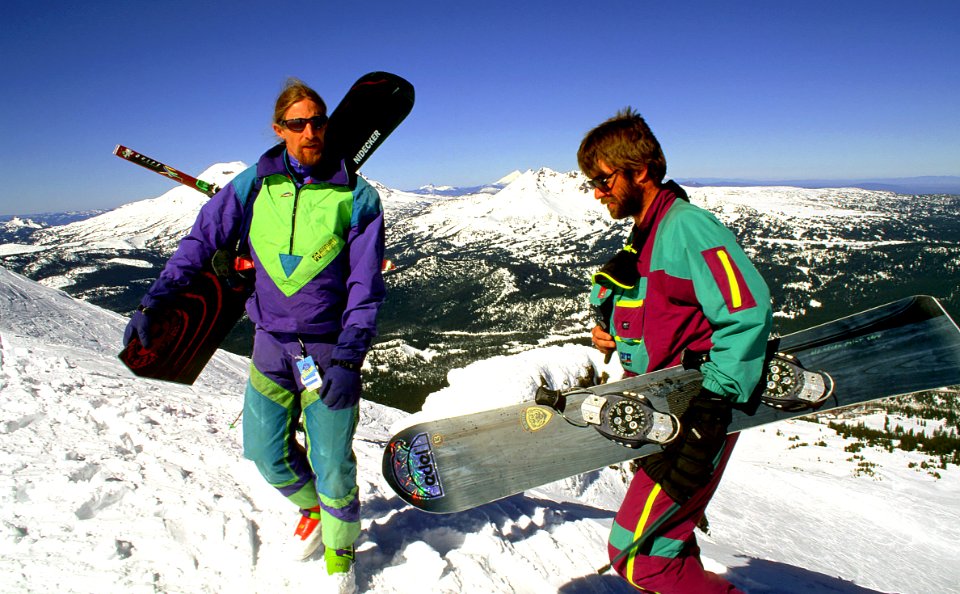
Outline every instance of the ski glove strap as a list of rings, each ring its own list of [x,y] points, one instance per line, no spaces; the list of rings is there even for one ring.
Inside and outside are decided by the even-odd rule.
[[[145,307],[141,305],[133,314],[126,327],[123,338],[123,345],[128,347],[135,334],[144,348],[149,348],[150,344],[149,328],[150,324],[150,318],[154,311],[152,308]]]
[[[358,403],[361,391],[361,377],[358,369],[351,369],[338,365],[331,365],[325,372],[321,388],[320,397],[324,404],[334,411],[353,407]]]
[[[732,419],[731,405],[719,395],[703,389],[680,417],[681,432],[677,439],[660,453],[640,459],[640,466],[650,478],[660,484],[663,490],[677,503],[685,503],[699,490],[708,484],[714,472],[716,461],[726,441],[727,431]]]
[[[359,372],[361,370],[362,364],[356,362],[338,359],[331,359],[331,365],[333,365],[345,368],[349,370],[357,371]]]

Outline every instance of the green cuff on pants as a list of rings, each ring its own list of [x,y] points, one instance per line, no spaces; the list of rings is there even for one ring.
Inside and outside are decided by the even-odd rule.
[[[330,509],[337,510],[344,510],[353,507],[356,515],[359,508],[358,493],[358,488],[355,487],[352,492],[343,498],[333,499],[320,495],[321,508],[322,538],[324,546],[329,549],[342,549],[352,546],[359,536],[361,529],[359,518],[355,521],[347,521],[331,513]]]

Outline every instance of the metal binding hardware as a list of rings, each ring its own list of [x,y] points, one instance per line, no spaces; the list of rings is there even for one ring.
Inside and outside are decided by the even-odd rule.
[[[761,396],[761,401],[768,406],[788,411],[814,410],[818,408],[833,394],[834,382],[829,374],[822,372],[814,372],[804,369],[796,357],[783,353],[776,353],[768,364],[767,369],[765,389]]]
[[[624,392],[590,396],[581,404],[581,415],[588,424],[592,424],[601,434],[626,447],[636,448],[648,443],[664,445],[673,440],[679,434],[679,422],[674,415],[657,411],[643,394],[626,391]]]

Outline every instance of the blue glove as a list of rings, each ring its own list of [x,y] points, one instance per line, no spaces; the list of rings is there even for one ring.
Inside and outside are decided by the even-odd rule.
[[[135,334],[144,348],[149,348],[150,340],[148,331],[150,323],[150,308],[141,307],[134,312],[125,330],[123,338],[123,345],[128,346]]]
[[[353,407],[358,403],[361,391],[361,379],[359,369],[349,369],[337,364],[331,364],[325,372],[321,388],[320,397],[324,404],[334,411]]]

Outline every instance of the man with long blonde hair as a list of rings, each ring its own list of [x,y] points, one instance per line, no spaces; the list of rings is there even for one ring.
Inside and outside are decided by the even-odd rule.
[[[261,156],[257,164],[240,173],[203,206],[190,234],[184,238],[128,325],[125,343],[136,333],[147,339],[148,318],[163,311],[162,303],[176,288],[186,286],[217,251],[238,246],[251,255],[255,269],[254,291],[245,308],[256,329],[249,379],[245,393],[243,423],[244,455],[255,463],[264,478],[301,511],[293,539],[299,559],[310,557],[322,542],[327,570],[341,592],[355,591],[354,544],[360,532],[356,459],[351,447],[359,413],[362,363],[376,333],[376,316],[386,293],[381,271],[384,249],[384,213],[376,190],[345,166],[331,174],[315,170],[323,155],[328,109],[319,95],[301,81],[290,79],[276,100],[272,128],[280,142]],[[303,443],[296,436],[302,421]]]

